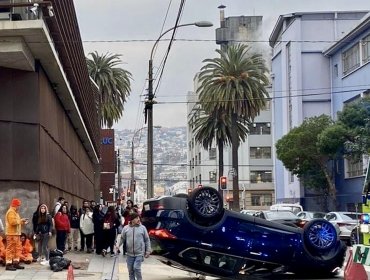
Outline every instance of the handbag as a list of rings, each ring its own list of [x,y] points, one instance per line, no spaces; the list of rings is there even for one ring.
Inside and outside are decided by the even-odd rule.
[[[103,229],[110,229],[110,223],[108,222],[104,222],[103,225]]]

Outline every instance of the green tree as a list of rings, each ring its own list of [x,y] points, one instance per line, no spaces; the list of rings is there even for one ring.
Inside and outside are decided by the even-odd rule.
[[[200,87],[198,88],[199,100],[203,108],[208,112],[219,111],[224,112],[230,117],[231,123],[231,127],[237,127],[238,120],[243,120],[244,122],[251,123],[264,107],[269,96],[265,87],[270,83],[267,76],[268,71],[263,58],[261,54],[251,54],[249,48],[245,45],[230,45],[224,50],[215,50],[221,57],[203,60],[205,64],[201,69],[199,76]],[[232,167],[235,172],[233,174],[233,201],[231,208],[238,211],[240,207],[239,200],[238,158],[238,149],[240,144],[238,132],[235,128],[231,133],[232,155]]]
[[[198,108],[193,111],[194,127],[194,136],[196,141],[202,145],[204,149],[208,150],[212,148],[214,141],[218,149],[218,155],[219,153],[218,161],[219,169],[218,174],[218,178],[223,175],[224,168],[223,151],[225,145],[230,145],[231,141],[231,122],[230,118],[224,111],[220,110],[215,110],[208,114],[202,108]],[[245,141],[248,130],[241,119],[237,124],[238,135],[240,136],[240,141]],[[220,190],[220,183],[218,179],[218,190],[222,196],[222,190]]]
[[[285,167],[291,172],[303,181],[305,187],[312,188],[319,190],[324,194],[328,193],[333,203],[335,203],[336,190],[330,166],[330,160],[334,159],[336,155],[336,152],[328,153],[323,153],[322,150],[319,139],[324,131],[331,128],[334,124],[330,117],[326,115],[320,115],[322,116],[308,118],[298,127],[294,128],[287,134],[277,141],[276,146],[276,150],[277,158],[282,161]]]
[[[365,154],[370,154],[370,98],[364,98],[355,102],[345,105],[342,111],[338,112],[338,120],[334,125],[327,128],[322,132],[319,138],[319,146],[322,153],[333,155],[336,154],[358,158]]]
[[[124,104],[131,91],[131,73],[124,69],[116,67],[122,63],[120,59],[121,55],[108,53],[100,55],[95,51],[95,52],[88,54],[92,57],[87,59],[87,64],[89,75],[99,87],[99,102],[101,126],[105,126],[111,128],[114,122],[118,121],[122,116],[124,108]]]

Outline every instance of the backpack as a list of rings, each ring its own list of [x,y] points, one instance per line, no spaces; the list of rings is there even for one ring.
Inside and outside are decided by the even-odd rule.
[[[60,202],[56,202],[56,204],[55,204],[51,214],[53,218],[54,216],[55,218],[55,216],[57,212],[56,209],[58,205],[60,209],[61,205]]]

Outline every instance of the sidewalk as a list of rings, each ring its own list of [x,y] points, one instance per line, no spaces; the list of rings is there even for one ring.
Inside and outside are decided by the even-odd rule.
[[[78,252],[69,252],[63,256],[69,259],[72,261],[74,279],[109,280],[127,279],[127,276],[125,262],[121,254],[114,257],[107,256],[103,257],[94,253],[90,254]],[[28,265],[22,264],[25,268],[24,270],[10,271],[6,271],[4,267],[0,266],[0,280],[32,280],[67,279],[68,274],[68,270],[64,270],[59,272],[53,272],[49,266],[44,266],[38,263],[33,263]],[[119,268],[120,266],[120,273],[118,273]]]

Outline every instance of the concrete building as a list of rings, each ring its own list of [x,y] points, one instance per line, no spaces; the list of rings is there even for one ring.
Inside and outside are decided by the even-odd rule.
[[[331,94],[332,118],[337,119],[337,112],[342,110],[344,105],[357,100],[362,97],[370,95],[370,81],[369,83],[370,71],[370,12],[362,18],[358,24],[347,33],[344,34],[341,39],[334,43],[328,48],[323,51],[324,55],[329,58],[329,65],[331,74]],[[335,163],[336,165],[336,178],[335,182],[338,194],[337,203],[339,209],[355,211],[355,205],[361,201],[361,196],[363,189],[364,178],[368,164],[369,155],[365,155],[359,160],[354,160],[350,158],[346,158]]]
[[[1,86],[0,103],[0,196],[2,200],[0,207],[0,216],[6,211],[12,197],[19,197],[23,203],[21,209],[23,216],[31,218],[39,203],[45,203],[51,208],[59,196],[63,196],[70,204],[81,205],[83,199],[96,199],[99,195],[99,183],[100,133],[96,104],[97,89],[89,78],[74,7],[72,1],[53,0],[34,4],[27,1],[2,1],[0,3],[0,82]]]
[[[323,54],[323,51],[336,42],[345,34],[353,29],[367,13],[366,11],[348,12],[316,12],[294,13],[280,16],[270,36],[270,45],[273,49],[272,65],[273,89],[273,133],[275,142],[290,131],[294,127],[299,126],[305,118],[323,114],[335,116],[336,111],[341,109],[345,100],[334,98],[338,90],[343,91],[344,87],[349,85],[356,86],[359,81],[351,78],[341,79],[344,77],[333,78],[334,69],[331,65],[333,61]],[[309,207],[313,207],[317,202],[305,192],[299,180],[286,170],[279,160],[275,159],[276,202],[300,202]],[[334,44],[333,50],[339,51],[338,46],[344,46],[340,44]],[[333,55],[330,51],[326,55]],[[353,42],[347,42],[348,46]]]
[[[250,128],[250,133],[246,142],[240,144],[239,151],[239,170],[237,170],[239,177],[240,203],[240,207],[244,209],[265,209],[274,202],[274,183],[272,149],[272,139],[271,128],[272,112],[270,106],[270,101],[267,106],[255,119]],[[190,189],[197,187],[200,185],[218,188],[218,181],[220,176],[218,173],[218,150],[216,146],[207,151],[195,141],[193,128],[194,117],[193,110],[196,109],[198,81],[196,76],[194,80],[194,92],[189,92],[187,97],[188,105],[188,176]],[[223,7],[221,7],[220,16],[220,28],[216,29],[216,41],[223,48],[229,44],[237,44],[241,43],[251,45],[251,51],[260,51],[267,50],[268,46],[252,43],[260,40],[262,32],[262,16],[242,16],[225,18]],[[232,199],[232,177],[235,171],[232,168],[231,146],[224,146],[224,176],[228,176],[227,190],[224,191],[224,202],[226,203]],[[270,52],[264,53],[268,58]]]

